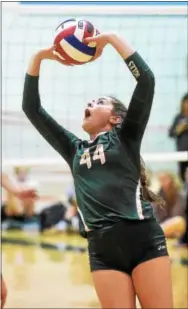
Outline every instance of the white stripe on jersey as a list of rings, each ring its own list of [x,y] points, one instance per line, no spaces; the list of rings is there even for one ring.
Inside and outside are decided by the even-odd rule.
[[[138,215],[140,220],[143,220],[144,218],[143,212],[142,209],[142,205],[140,197],[140,190],[141,188],[140,181],[139,181],[136,191],[136,206]]]
[[[86,232],[87,230],[87,232],[92,230],[90,229],[89,229],[85,222],[83,215],[80,209],[77,207],[77,210],[80,216],[85,229]]]

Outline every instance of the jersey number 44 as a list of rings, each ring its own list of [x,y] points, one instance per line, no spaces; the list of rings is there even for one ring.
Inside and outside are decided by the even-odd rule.
[[[93,155],[93,158],[91,155],[89,151],[89,148],[85,149],[85,150],[81,157],[80,161],[80,165],[86,164],[89,170],[92,166],[92,159],[93,161],[98,160],[100,160],[101,164],[103,164],[107,161],[106,160],[104,152],[104,149],[102,144],[99,144],[96,149]]]

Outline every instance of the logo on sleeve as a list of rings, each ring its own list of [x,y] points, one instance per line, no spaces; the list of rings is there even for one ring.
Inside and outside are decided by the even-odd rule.
[[[135,78],[139,78],[140,77],[140,73],[137,67],[134,62],[134,61],[131,60],[128,64],[128,66],[130,70]]]

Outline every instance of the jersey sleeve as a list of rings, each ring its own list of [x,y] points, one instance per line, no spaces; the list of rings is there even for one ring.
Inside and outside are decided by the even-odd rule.
[[[76,150],[76,145],[79,140],[76,136],[58,124],[45,110],[41,105],[39,93],[39,77],[33,76],[26,74],[24,86],[22,108],[26,115],[30,121],[33,125],[49,144],[63,157],[71,168],[73,158]]]
[[[153,73],[145,62],[137,52],[136,52],[125,60],[126,63],[133,76],[136,78],[137,84],[133,94],[128,108],[127,115],[122,123],[120,131],[120,135],[123,140],[128,138],[136,140],[141,142],[150,114],[154,93],[155,82]]]

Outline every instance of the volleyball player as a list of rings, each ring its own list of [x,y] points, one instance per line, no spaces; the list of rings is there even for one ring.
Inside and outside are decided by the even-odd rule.
[[[140,158],[140,150],[142,138],[149,118],[154,92],[154,75],[139,54],[130,47],[127,42],[116,34],[101,34],[93,39],[86,39],[86,43],[94,40],[97,44],[97,53],[101,53],[106,44],[111,44],[124,60],[136,80],[137,84],[127,110],[122,103],[114,97],[106,96],[90,102],[86,108],[83,123],[83,129],[91,136],[89,141],[80,139],[57,123],[45,110],[41,105],[39,94],[39,77],[41,62],[45,59],[59,60],[53,53],[53,48],[45,49],[38,52],[33,56],[29,64],[25,80],[23,99],[23,109],[30,121],[51,146],[64,158],[69,165],[74,178],[79,213],[82,220],[82,232],[88,239],[89,258],[91,270],[96,291],[103,308],[135,308],[135,294],[137,294],[142,308],[173,308],[172,295],[170,265],[164,234],[154,217],[150,201],[157,200],[162,202],[148,190],[144,170]]]
[[[22,199],[28,198],[35,199],[37,195],[36,196],[36,191],[32,189],[26,189],[20,188],[13,183],[6,173],[2,173],[1,182],[1,186],[7,191],[11,193],[18,198],[24,200]],[[5,282],[1,273],[1,308],[3,308],[5,304],[7,295],[7,290]]]

